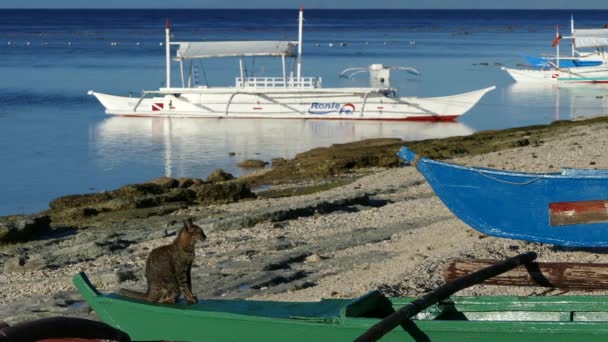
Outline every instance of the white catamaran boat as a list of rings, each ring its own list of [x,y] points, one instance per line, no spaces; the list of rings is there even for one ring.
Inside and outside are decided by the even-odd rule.
[[[573,66],[572,57],[561,58],[559,52],[559,40],[562,38],[558,31],[553,43],[556,49],[556,57],[552,59],[546,59],[547,63],[546,67],[518,69],[502,67],[516,82],[557,82],[561,84],[596,83],[608,83],[608,55],[603,51],[608,45],[608,29],[574,29],[574,22],[571,18],[571,36],[563,37],[565,39],[571,39],[572,51],[573,57],[581,53],[575,49],[582,48],[588,48],[595,49],[593,53],[588,53],[578,60],[584,61],[595,60],[599,61],[600,65],[586,66]],[[561,59],[565,59],[564,64],[560,63]]]
[[[170,42],[169,22],[166,26],[166,87],[155,91],[143,91],[141,98],[117,96],[89,91],[105,108],[107,114],[127,116],[228,118],[292,118],[382,120],[450,121],[463,114],[473,107],[483,95],[495,88],[491,87],[466,93],[441,97],[422,98],[416,97],[399,97],[395,89],[387,87],[335,88],[321,88],[321,78],[301,77],[303,12],[300,8],[298,41]],[[216,87],[192,85],[192,61],[197,58],[240,57],[240,76],[236,78],[234,87]],[[279,77],[244,77],[243,56],[268,56],[281,57],[283,74]],[[171,87],[171,45],[178,46],[174,61],[180,62],[181,87]],[[284,58],[297,56],[296,75],[287,75]],[[191,62],[187,78],[184,72],[184,62]],[[297,54],[293,53],[297,46]]]

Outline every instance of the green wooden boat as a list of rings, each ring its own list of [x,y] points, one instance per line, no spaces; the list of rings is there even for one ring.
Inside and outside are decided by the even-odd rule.
[[[101,294],[91,284],[83,272],[74,276],[74,284],[102,321],[129,334],[132,340],[221,341],[352,341],[399,307],[403,306],[416,298],[386,298],[376,290],[356,299],[326,299],[316,302],[284,302],[237,300],[202,300],[196,305],[181,304],[169,305],[154,304],[122,297],[116,294]],[[452,297],[426,308],[411,319],[382,337],[381,341],[502,341],[535,342],[547,340],[554,341],[608,341],[608,296],[551,296],[527,297],[497,296],[493,297]]]

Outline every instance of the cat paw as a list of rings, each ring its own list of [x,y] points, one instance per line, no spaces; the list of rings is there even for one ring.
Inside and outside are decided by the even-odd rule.
[[[158,303],[165,304],[174,304],[176,303],[176,299],[174,298],[163,298],[158,301]]]
[[[187,299],[187,302],[190,304],[194,304],[198,302],[198,298],[195,296],[190,297],[192,298]]]

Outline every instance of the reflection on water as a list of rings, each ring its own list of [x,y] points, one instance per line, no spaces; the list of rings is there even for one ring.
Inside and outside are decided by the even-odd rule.
[[[127,165],[132,165],[134,160],[139,160],[161,173],[173,177],[187,176],[204,177],[213,169],[218,167],[235,174],[243,173],[235,166],[239,161],[247,159],[260,159],[268,161],[272,158],[279,157],[291,158],[297,153],[318,147],[370,138],[391,137],[412,140],[472,134],[472,129],[460,123],[391,122],[365,121],[282,120],[190,119],[112,117],[101,122],[94,131],[93,143],[98,167],[106,172],[130,172],[121,170]]]
[[[515,105],[529,108],[525,113],[532,114],[533,109],[540,110],[544,113],[552,116],[549,121],[562,120],[569,120],[584,117],[588,117],[604,115],[608,115],[608,86],[602,85],[578,85],[535,84],[515,83],[506,88],[507,99],[505,101],[507,105]]]
[[[560,93],[569,97],[569,107],[566,112],[570,119],[585,117],[604,115],[608,115],[608,88],[604,85],[588,85],[586,86],[568,86],[560,87]]]

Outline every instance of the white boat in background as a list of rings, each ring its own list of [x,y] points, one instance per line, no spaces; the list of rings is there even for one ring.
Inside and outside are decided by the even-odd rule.
[[[520,69],[501,67],[517,82],[557,82],[561,84],[578,84],[608,83],[608,64],[606,64],[608,58],[605,54],[604,50],[608,45],[608,29],[574,29],[573,19],[571,19],[571,36],[563,37],[560,35],[558,30],[552,45],[556,47],[556,57],[553,59],[547,59],[547,66],[542,68],[526,68]],[[586,58],[591,60],[591,58],[601,60],[601,64],[593,66],[561,67],[560,66],[559,40],[563,38],[566,39],[571,39],[572,53],[575,57],[579,48],[587,48],[596,49],[596,52],[588,53]],[[572,66],[572,57],[565,57],[566,61],[565,65]]]
[[[396,89],[385,86],[352,88],[323,88],[321,78],[301,76],[303,12],[300,8],[298,41],[170,42],[169,22],[166,26],[166,87],[153,91],[143,91],[141,98],[118,96],[89,91],[105,108],[107,114],[127,116],[228,118],[294,118],[317,119],[387,120],[438,121],[451,121],[471,109],[493,87],[450,96],[422,98],[418,97],[399,97]],[[240,57],[240,76],[236,77],[234,87],[212,87],[192,85],[192,60],[218,57]],[[244,77],[243,56],[268,56],[281,57],[283,74],[279,77]],[[180,63],[181,87],[171,87],[171,45],[179,46],[174,59]],[[296,75],[286,73],[285,58],[296,55]],[[189,72],[184,74],[184,62],[189,62]]]
[[[569,83],[573,84],[582,83],[588,84],[597,83],[608,83],[608,66],[604,64],[599,66],[595,66],[568,68],[521,69],[501,67],[517,82],[522,82],[526,83],[535,82],[558,82],[561,84],[565,84]]]
[[[597,66],[608,62],[608,55],[603,47],[599,48],[592,44],[593,49],[587,50],[580,50],[580,48],[585,48],[585,43],[577,44],[575,39],[571,39],[571,56],[559,56],[559,40],[562,38],[558,29],[554,40],[552,46],[555,45],[557,54],[554,56],[544,56],[538,57],[528,56],[524,56],[530,65],[537,68],[554,68],[558,66],[562,68],[569,68]],[[571,14],[570,27],[571,36],[575,35],[574,19]],[[578,30],[578,35],[581,36],[588,35],[590,31],[584,30]]]

